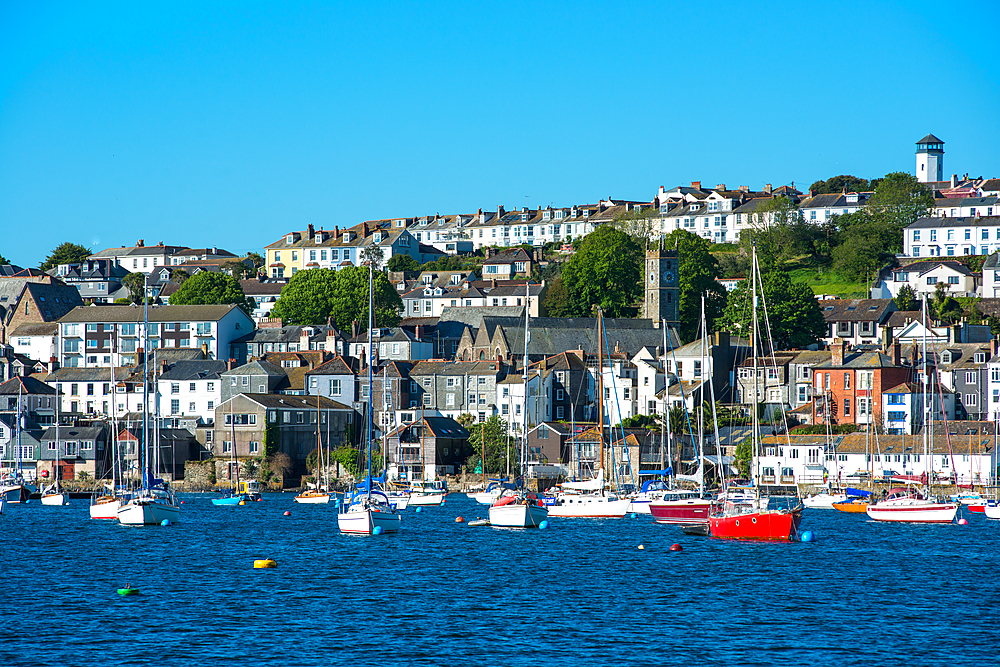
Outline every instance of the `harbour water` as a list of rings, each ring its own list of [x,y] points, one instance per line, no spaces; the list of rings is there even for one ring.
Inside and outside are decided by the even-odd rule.
[[[815,543],[738,543],[686,536],[645,516],[620,520],[552,520],[548,530],[519,531],[472,527],[453,520],[486,515],[485,509],[462,495],[450,494],[445,506],[405,511],[401,534],[363,537],[338,534],[334,506],[296,506],[290,494],[272,495],[245,507],[214,507],[208,495],[183,495],[182,522],[168,527],[134,528],[88,518],[84,500],[61,509],[39,505],[9,506],[0,523],[4,535],[1,582],[6,608],[0,628],[0,665],[392,665],[873,665],[895,663],[914,665],[995,664],[999,635],[995,613],[1000,524],[964,511],[969,525],[886,525],[828,510],[807,510],[802,527],[817,534]],[[115,591],[127,582],[141,589],[140,596],[120,597]],[[278,569],[253,570],[254,559],[275,558]],[[683,552],[668,551],[672,543],[682,544]]]

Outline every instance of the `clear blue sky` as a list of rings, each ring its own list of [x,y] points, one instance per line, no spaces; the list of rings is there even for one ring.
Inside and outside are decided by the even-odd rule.
[[[238,253],[260,249],[290,229],[355,224],[365,219],[465,212],[502,205],[595,203],[605,197],[651,200],[657,188],[699,180],[708,185],[807,184],[842,172],[869,178],[897,170],[913,171],[915,142],[930,131],[945,140],[945,172],[1000,177],[1000,90],[996,73],[998,4],[993,0],[952,6],[929,2],[647,3],[304,3],[200,2],[0,3],[0,254],[20,265],[36,267],[59,242],[70,240],[98,249],[144,241],[202,247],[216,245]]]

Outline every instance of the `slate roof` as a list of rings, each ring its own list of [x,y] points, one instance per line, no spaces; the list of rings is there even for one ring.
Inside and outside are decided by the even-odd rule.
[[[238,306],[231,304],[225,305],[173,305],[151,306],[149,310],[149,322],[159,322],[214,321],[221,319],[234,310],[239,310]],[[142,322],[144,318],[144,308],[138,305],[95,305],[75,307],[59,321],[66,322]]]
[[[269,394],[239,394],[233,396],[227,403],[242,396],[266,408],[283,409],[315,410],[318,404],[320,409],[347,410],[353,412],[353,408],[321,396],[304,396]]]
[[[504,251],[484,261],[482,265],[503,264],[507,264],[519,261],[529,262],[533,260],[522,247],[517,249]]]
[[[164,372],[159,375],[159,379],[166,380],[188,380],[211,379],[219,379],[222,373],[227,369],[226,361],[208,360],[184,360],[175,362]]]
[[[56,395],[56,389],[48,384],[37,379],[31,376],[23,377],[18,376],[0,384],[0,395]]]
[[[896,328],[905,326],[912,321],[922,321],[922,311],[894,311],[889,314],[888,319],[883,323],[887,326]]]
[[[910,224],[906,229],[943,228],[972,227],[995,227],[1000,226],[1000,216],[995,216],[937,217],[929,217],[921,218]],[[945,239],[939,239],[934,243],[945,243]],[[962,241],[953,239],[952,243],[958,243]]]
[[[976,275],[968,267],[959,262],[951,260],[927,260],[910,263],[899,267],[893,272],[898,273],[911,273],[916,272],[918,275],[922,275],[941,266],[948,268],[964,275]]]
[[[257,376],[261,375],[272,376],[286,376],[286,370],[274,364],[261,360],[253,360],[239,367],[220,373],[224,376],[237,376],[252,375]]]
[[[419,361],[413,365],[409,373],[411,377],[427,375],[450,375],[454,376],[469,375],[503,375],[502,365],[495,361]]]
[[[445,417],[424,417],[423,420],[430,432],[437,438],[466,439],[469,437],[469,431],[454,419]]]
[[[547,356],[569,350],[579,349],[594,351],[598,349],[597,318],[535,318],[531,320],[528,353],[533,356]],[[646,346],[656,347],[663,345],[663,331],[653,327],[652,320],[632,319],[606,319],[604,323],[607,346],[613,353],[616,349],[630,357]],[[483,322],[490,332],[493,326],[502,326],[509,351],[517,356],[524,353],[524,321],[520,318],[513,321],[509,318],[484,318]],[[669,344],[675,348],[679,343],[675,331],[669,330]]]
[[[58,322],[46,322],[44,323],[24,323],[19,325],[10,335],[11,337],[22,336],[54,336],[58,334]]]
[[[942,140],[936,137],[932,134],[929,134],[915,143],[923,144],[930,143],[944,143]]]
[[[845,353],[843,364],[838,366],[833,365],[832,356],[827,363],[815,367],[817,368],[856,368],[860,369],[877,368],[897,368],[902,367],[893,363],[891,358],[882,352],[864,351],[863,352]]]
[[[502,306],[498,307],[445,307],[442,311],[439,321],[439,325],[449,321],[462,323],[474,328],[478,327],[484,316],[498,316],[520,318],[523,323],[524,306]]]
[[[51,384],[57,382],[110,382],[111,371],[108,367],[98,368],[77,368],[63,367],[43,377],[45,382]],[[126,367],[116,367],[113,372],[116,384],[121,382],[132,375],[133,370]]]
[[[354,375],[355,372],[346,360],[342,356],[338,356],[309,371],[306,375]]]
[[[891,310],[895,309],[895,303],[890,299],[840,299],[836,300],[825,300],[821,303],[824,319],[828,322],[861,321],[875,321],[881,323]]]

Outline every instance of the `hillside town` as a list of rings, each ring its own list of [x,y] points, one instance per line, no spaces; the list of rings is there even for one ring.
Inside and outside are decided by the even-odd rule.
[[[933,470],[962,484],[984,484],[997,468],[996,426],[1000,408],[1000,178],[943,176],[944,142],[930,133],[916,143],[915,192],[927,199],[919,213],[898,228],[900,245],[860,240],[880,219],[875,209],[892,174],[867,190],[848,180],[834,193],[767,184],[759,189],[698,182],[657,190],[649,201],[599,199],[596,204],[481,209],[468,213],[423,215],[275,230],[275,241],[244,257],[217,247],[189,248],[179,239],[81,252],[41,268],[0,265],[0,465],[8,472],[17,464],[28,479],[97,479],[107,476],[113,442],[136,467],[144,414],[155,415],[161,473],[171,481],[225,483],[237,474],[230,461],[272,473],[272,485],[298,487],[314,468],[309,458],[321,440],[338,449],[357,449],[370,411],[390,478],[431,481],[475,469],[475,432],[491,427],[525,442],[527,476],[551,481],[587,476],[597,468],[596,423],[609,426],[624,474],[640,480],[669,466],[689,474],[700,466],[689,414],[711,415],[714,426],[704,445],[707,458],[735,463],[749,411],[758,410],[772,433],[761,456],[761,485],[822,485],[832,473],[843,480],[919,473],[925,467],[917,444],[925,427],[922,405],[933,404]],[[754,347],[730,309],[752,276],[748,258],[760,251],[769,276],[827,253],[831,261],[803,269],[812,324],[788,335],[777,349]],[[583,263],[589,239],[610,238],[613,231],[640,250],[627,296],[616,302],[587,301]],[[800,257],[781,256],[788,244],[772,235],[802,229],[814,235]],[[378,274],[372,347],[367,329],[368,266]],[[698,299],[706,295],[715,309],[700,328]],[[835,274],[849,284],[843,289],[809,279]],[[364,275],[361,293],[348,291],[356,272]],[[870,255],[870,266],[850,265]]]

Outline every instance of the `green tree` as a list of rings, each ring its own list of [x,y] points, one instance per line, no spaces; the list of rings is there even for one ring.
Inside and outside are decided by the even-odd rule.
[[[221,264],[220,269],[222,272],[232,276],[238,280],[245,279],[256,275],[256,270],[242,261],[236,260],[232,260]]]
[[[882,224],[890,233],[890,245],[886,251],[899,254],[903,249],[903,231],[918,219],[929,216],[933,208],[933,194],[911,174],[904,172],[892,172],[879,180],[867,205],[863,211],[873,223]]]
[[[779,267],[772,267],[767,272],[762,271],[763,283],[761,287],[764,299],[758,303],[758,324],[763,342],[763,335],[769,333],[775,350],[804,347],[815,342],[825,336],[828,328],[821,309],[810,287],[802,283],[793,283],[785,270]],[[742,281],[730,297],[720,322],[721,326],[743,337],[749,338],[752,332],[751,279]],[[757,350],[762,353],[771,349],[761,342]]]
[[[7,265],[11,263],[10,261],[0,254],[0,265]]]
[[[475,469],[482,458],[483,444],[485,439],[485,470],[487,475],[505,474],[508,468],[508,458],[510,470],[516,472],[519,468],[519,462],[515,439],[508,435],[508,424],[497,415],[491,415],[485,422],[478,424],[473,424],[468,427],[470,435],[468,441],[472,454],[466,459],[466,468]]]
[[[122,285],[128,289],[132,303],[139,304],[143,302],[143,294],[146,278],[146,274],[139,272],[135,272],[127,274],[121,281]]]
[[[423,264],[420,268],[425,271],[456,271],[470,268],[471,264],[467,259],[457,256],[447,256],[447,255]]]
[[[961,304],[955,299],[947,294],[947,286],[941,282],[937,282],[934,294],[928,305],[931,313],[938,321],[944,324],[952,324],[961,319],[963,315],[963,310]]]
[[[372,265],[376,271],[381,270],[384,259],[384,252],[380,246],[373,243],[366,247],[361,251],[360,258],[361,264],[365,266]]]
[[[756,245],[758,260],[762,266],[769,266],[802,253],[801,248],[795,247],[794,238],[805,233],[800,229],[804,222],[801,214],[792,198],[779,196],[760,202],[754,211],[747,213],[746,228],[739,238],[745,253],[749,255],[753,246]]]
[[[743,478],[750,478],[752,459],[752,448],[751,441],[748,439],[736,446],[734,461],[739,474]]]
[[[569,308],[568,294],[564,284],[562,278],[556,278],[548,284],[543,302],[543,306],[546,316],[551,317],[564,317],[568,316]]]
[[[369,271],[367,267],[345,267],[337,271],[326,269],[311,269],[297,272],[283,290],[272,311],[272,317],[279,317],[289,324],[324,324],[332,316],[337,327],[343,330],[349,330],[353,321],[357,321],[363,330],[367,330],[368,317]],[[401,316],[402,302],[397,292],[384,273],[376,271],[374,275],[375,323],[380,327],[389,327],[397,325]]]
[[[627,317],[636,313],[635,305],[642,296],[642,269],[644,258],[643,247],[627,234],[611,225],[603,225],[584,238],[576,252],[563,268],[562,279],[568,295],[568,315],[580,317],[588,317],[594,315],[594,306],[599,306],[609,317]]]
[[[825,180],[819,180],[815,182],[808,189],[816,194],[829,194],[840,193],[846,190],[848,192],[867,192],[870,188],[870,184],[868,180],[849,175],[838,175]]]
[[[260,272],[263,267],[265,263],[265,259],[258,253],[254,252],[251,252],[246,255],[246,259],[250,260],[252,263],[253,271],[254,275]]]
[[[721,273],[718,261],[710,252],[711,243],[706,239],[682,229],[679,229],[666,236],[663,242],[667,248],[677,248],[679,260],[678,280],[679,284],[679,333],[683,341],[691,341],[698,335],[701,319],[701,297],[705,296],[705,313],[709,331],[713,331],[715,322],[722,314],[726,301],[726,289],[715,279]]]
[[[181,268],[177,268],[172,271],[170,276],[171,280],[181,285],[191,276],[186,270]]]
[[[832,249],[833,265],[837,272],[851,280],[865,280],[871,277],[895,255],[890,249],[896,236],[892,228],[882,220],[874,219],[866,220],[867,216],[863,211],[841,217],[845,226],[841,234],[841,244]]]
[[[900,311],[912,311],[917,309],[917,303],[916,294],[912,287],[908,285],[903,285],[900,289],[896,296],[893,298],[893,302]]]
[[[420,270],[420,264],[412,256],[405,254],[392,255],[387,264],[387,270],[390,272],[411,271],[415,272]]]
[[[647,247],[658,232],[658,219],[652,216],[653,210],[650,206],[645,208],[634,208],[627,212],[620,213],[613,218],[611,225],[624,232],[637,241],[642,248]]]
[[[91,250],[81,245],[68,242],[64,242],[55,248],[52,252],[39,267],[40,270],[47,271],[60,265],[72,263],[79,263],[85,261],[91,254]]]
[[[202,271],[183,282],[179,289],[171,295],[169,301],[171,305],[216,304],[235,304],[245,311],[248,315],[252,314],[255,307],[254,301],[246,297],[237,279],[230,275],[206,271]]]

